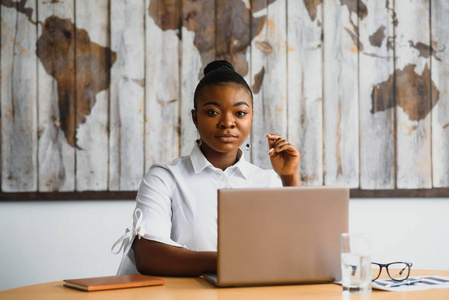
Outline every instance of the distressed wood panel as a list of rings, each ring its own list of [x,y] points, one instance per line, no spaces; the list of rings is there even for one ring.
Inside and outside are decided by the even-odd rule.
[[[433,50],[431,60],[432,79],[439,93],[432,94],[432,104],[433,108],[432,113],[432,155],[433,177],[433,187],[441,188],[442,187],[449,187],[449,91],[449,38],[447,22],[449,18],[449,2],[445,0],[431,0],[431,34],[431,46]]]
[[[253,77],[251,61],[252,61],[251,56],[251,45],[252,37],[251,23],[252,17],[251,4],[251,0],[243,0],[246,9],[245,16],[248,16],[248,23],[244,22],[246,23],[242,26],[249,28],[249,35],[243,35],[249,39],[245,41],[245,46],[247,45],[246,51],[246,55],[245,59],[246,59],[247,70],[246,74],[243,70],[238,70],[250,87],[252,86],[252,79]],[[252,144],[251,135],[250,133],[241,148],[246,150],[244,151],[245,159],[250,162],[252,158]],[[246,149],[245,148],[247,144],[250,145],[250,150]]]
[[[428,55],[430,42],[429,14],[429,0],[395,0],[395,9],[398,24],[396,28],[395,59],[396,100],[397,104],[396,110],[397,144],[397,188],[405,189],[420,188],[430,188],[432,184],[431,179],[431,125],[430,102],[431,90],[435,87],[431,81],[430,60]]]
[[[111,50],[117,53],[117,59],[111,70],[110,97],[109,176],[109,190],[137,190],[144,173],[144,96],[145,74],[145,0],[134,1],[116,0],[111,0],[111,42]]]
[[[2,192],[27,192],[36,191],[38,185],[37,148],[37,72],[36,41],[37,37],[36,20],[36,2],[16,3],[6,2],[1,9],[1,106],[2,180]]]
[[[271,168],[270,158],[267,154],[268,149],[267,134],[278,134],[287,139],[287,54],[286,5],[286,1],[278,0],[265,7],[266,2],[258,1],[252,2],[253,18],[252,28],[254,35],[252,43],[252,61],[254,101],[254,113],[251,137],[253,145],[252,152],[252,162],[264,169]]]
[[[95,190],[108,190],[108,154],[109,144],[108,140],[109,86],[110,65],[115,60],[115,56],[110,53],[109,46],[109,4],[107,0],[92,1],[86,0],[76,0],[76,25],[78,29],[76,37],[76,110],[77,114],[76,123],[77,130],[76,135],[76,143],[79,148],[76,151],[76,191]]]
[[[51,2],[44,0],[38,0],[38,20],[40,24],[38,28],[37,53],[38,59],[38,119],[39,138],[38,143],[39,191],[43,192],[58,191],[73,191],[75,187],[75,151],[74,144],[70,145],[68,141],[74,141],[73,132],[67,131],[70,120],[74,120],[75,116],[75,40],[74,17],[74,0]],[[66,134],[73,134],[66,138]]]
[[[265,64],[263,61],[264,57],[272,53],[272,46],[266,42],[266,35],[267,27],[266,23],[267,17],[267,1],[263,0],[250,0],[250,6],[252,15],[251,20],[251,36],[252,36],[250,49],[251,51],[251,80],[248,82],[253,92],[253,117],[252,128],[250,136],[252,142],[251,157],[251,162],[258,166],[266,168],[269,167],[269,160],[265,161],[263,166],[259,164],[263,156],[263,150],[268,151],[268,146],[266,140],[264,141],[262,137],[256,137],[256,135],[266,135],[263,125],[264,116],[263,103],[263,99],[264,95],[262,87],[266,81],[265,76],[266,71]],[[278,132],[269,132],[273,134]]]
[[[179,50],[181,43],[179,38],[180,32],[179,24],[181,16],[181,6],[179,1],[147,1],[146,6],[150,12],[146,16],[146,89],[145,152],[145,167],[146,171],[154,163],[170,161],[179,156],[180,141],[179,136],[179,108],[180,104],[179,67],[179,61],[180,57]],[[190,97],[187,101],[191,103]]]
[[[358,43],[357,34],[358,19],[357,0],[344,1],[340,0],[324,0],[324,56],[323,60],[324,66],[324,151],[325,167],[324,180],[326,185],[346,185],[350,187],[359,187],[359,157],[358,153],[359,145],[358,102]],[[360,17],[364,16],[363,12],[359,12]]]
[[[191,112],[193,108],[193,97],[196,85],[203,76],[203,69],[207,64],[215,59],[216,53],[215,41],[216,31],[216,25],[215,10],[215,1],[203,0],[194,1],[186,0],[182,0],[182,44],[181,67],[181,94],[180,119],[181,155],[188,155],[192,148],[197,137],[197,131],[192,121]]]
[[[304,185],[341,185],[384,193],[410,190],[411,195],[420,189],[449,188],[449,108],[447,70],[449,57],[447,53],[449,4],[442,0],[232,0],[228,1],[190,0],[111,0],[1,1],[1,115],[0,172],[2,192],[136,191],[145,171],[154,163],[169,161],[190,152],[198,135],[191,119],[194,90],[207,63],[215,59],[228,59],[254,90],[254,116],[253,129],[248,141],[253,147],[247,155],[258,166],[270,169],[266,133],[280,133],[300,149],[302,156],[300,175]]]
[[[323,149],[322,80],[322,6],[321,1],[310,1],[306,4],[302,1],[288,0],[287,5],[288,50],[287,54],[288,100],[288,140],[299,149],[301,156],[300,175],[303,185],[323,185]]]
[[[394,56],[393,47],[394,29],[393,2],[364,0],[362,3],[366,6],[367,14],[359,23],[360,48],[359,59],[359,80],[360,88],[359,92],[360,114],[360,187],[367,190],[378,189],[395,189],[395,151],[394,130],[395,112],[394,107],[384,107],[384,103],[394,103],[393,81],[394,75]]]

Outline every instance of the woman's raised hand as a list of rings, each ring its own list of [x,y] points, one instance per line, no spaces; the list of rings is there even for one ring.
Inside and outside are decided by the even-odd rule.
[[[276,173],[280,176],[284,186],[299,186],[300,184],[299,174],[300,154],[298,150],[287,141],[278,135],[272,134],[267,135],[269,149],[267,153],[270,157],[271,163],[273,168]]]

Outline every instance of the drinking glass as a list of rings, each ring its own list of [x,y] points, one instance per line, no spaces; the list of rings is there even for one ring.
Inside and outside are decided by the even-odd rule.
[[[342,281],[343,291],[348,291],[351,293],[367,293],[371,292],[371,268],[370,245],[370,236],[367,234],[345,233],[341,235],[341,259]]]

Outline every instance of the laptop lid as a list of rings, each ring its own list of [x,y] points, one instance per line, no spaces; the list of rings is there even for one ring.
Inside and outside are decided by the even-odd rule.
[[[344,187],[285,187],[281,188],[223,189],[218,191],[218,249],[217,286],[252,285],[329,282],[340,279],[340,234],[348,231],[348,211],[349,189]]]

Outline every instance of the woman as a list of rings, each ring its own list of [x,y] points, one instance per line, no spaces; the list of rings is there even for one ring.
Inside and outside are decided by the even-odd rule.
[[[133,229],[129,230],[114,246],[121,242],[125,250],[118,274],[136,273],[171,276],[197,276],[203,273],[216,271],[217,257],[217,189],[225,188],[299,186],[300,182],[298,173],[300,157],[299,152],[279,135],[267,135],[268,150],[273,170],[263,170],[246,161],[240,148],[250,133],[253,113],[253,95],[247,83],[234,69],[231,64],[225,61],[216,61],[209,64],[204,71],[204,76],[195,90],[192,117],[200,138],[196,140],[190,156],[181,157],[169,163],[153,165],[143,179],[137,195]]]

